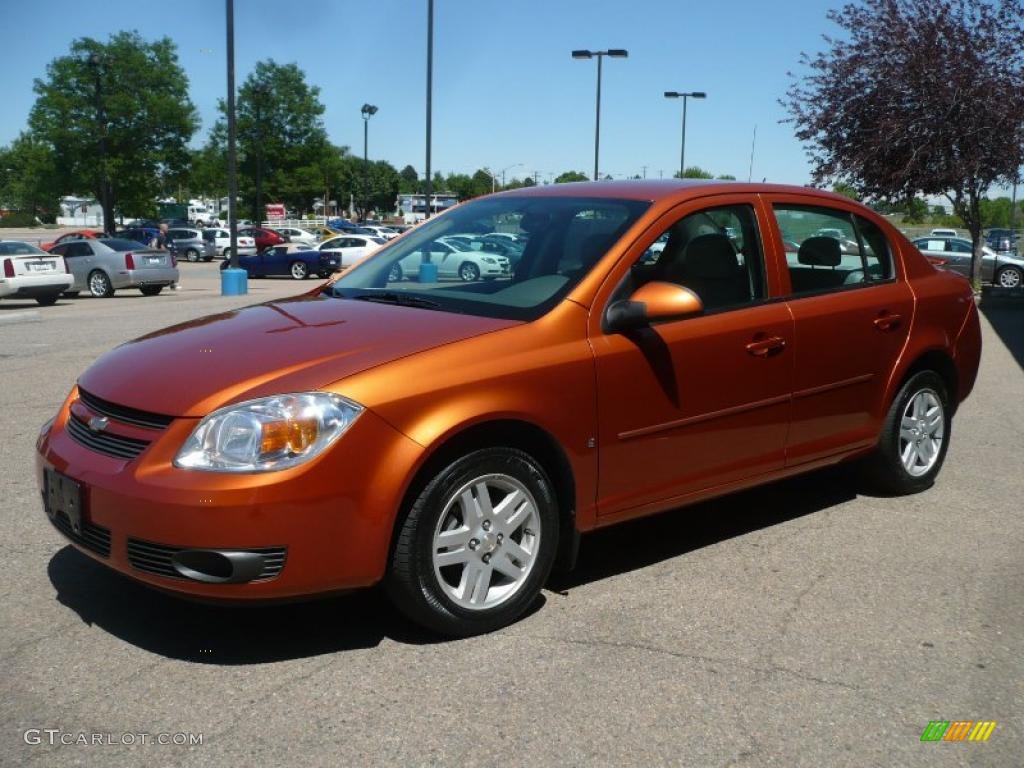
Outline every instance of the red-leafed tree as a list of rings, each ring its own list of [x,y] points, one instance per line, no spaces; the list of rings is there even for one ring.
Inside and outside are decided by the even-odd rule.
[[[1024,160],[1024,0],[862,0],[829,12],[827,18],[842,30],[842,36],[826,36],[824,51],[800,57],[807,72],[795,79],[781,103],[796,126],[796,136],[807,145],[816,183],[847,182],[867,199],[906,200],[917,194],[946,196],[969,230],[973,241],[972,277],[976,285],[979,281],[982,221],[980,203],[990,186],[1013,182]]]

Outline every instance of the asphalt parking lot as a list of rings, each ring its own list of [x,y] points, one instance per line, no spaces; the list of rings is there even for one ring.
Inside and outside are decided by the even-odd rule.
[[[216,264],[182,264],[182,290],[147,298],[131,290],[106,300],[85,297],[42,308],[31,302],[0,301],[0,418],[7,438],[0,443],[0,591],[0,765],[434,765],[676,765],[715,766],[1020,765],[1024,749],[1024,525],[1021,457],[1024,439],[1024,300],[983,308],[984,354],[977,389],[956,417],[947,463],[936,487],[918,496],[892,499],[861,495],[853,472],[837,468],[585,537],[578,571],[552,585],[535,612],[505,631],[469,640],[438,642],[406,624],[375,591],[312,603],[262,608],[220,608],[178,601],[137,586],[74,551],[46,521],[34,481],[31,458],[38,427],[52,415],[79,373],[103,351],[134,336],[193,317],[313,288],[314,281],[252,280],[248,297],[220,298]],[[987,743],[921,743],[921,734],[931,720],[993,720],[998,723]],[[118,743],[87,746],[25,743],[27,729],[103,735]],[[203,734],[199,746],[140,744],[141,734]]]

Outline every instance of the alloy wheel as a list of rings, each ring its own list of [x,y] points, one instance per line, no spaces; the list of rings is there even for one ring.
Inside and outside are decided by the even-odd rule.
[[[507,474],[490,474],[473,479],[450,495],[433,535],[432,562],[437,583],[451,601],[462,608],[472,610],[491,609],[510,600],[525,583],[535,563],[541,537],[541,520],[534,497],[522,482]]]
[[[998,286],[1006,288],[1016,288],[1020,286],[1022,282],[1022,272],[1015,268],[1009,267],[1001,270],[998,275]]]
[[[942,402],[937,393],[930,389],[921,389],[908,402],[901,419],[899,438],[899,454],[904,468],[912,477],[921,477],[930,471],[940,456],[945,430],[945,420]]]

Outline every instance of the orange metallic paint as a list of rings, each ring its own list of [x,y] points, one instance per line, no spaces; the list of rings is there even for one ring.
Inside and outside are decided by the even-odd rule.
[[[980,353],[977,311],[965,280],[934,268],[884,218],[836,194],[771,185],[666,181],[550,186],[502,194],[537,196],[576,195],[651,200],[651,207],[554,309],[530,324],[307,295],[201,319],[144,337],[106,354],[79,378],[82,388],[110,402],[177,417],[135,461],[108,458],[71,441],[64,427],[71,409],[88,418],[90,411],[74,389],[38,445],[37,476],[50,466],[84,484],[86,517],[112,530],[110,566],[152,586],[209,598],[244,600],[300,596],[373,584],[384,576],[396,520],[414,479],[435,453],[468,429],[498,421],[525,423],[551,437],[567,459],[575,489],[577,527],[582,531],[812,469],[862,452],[875,442],[886,408],[905,373],[925,354],[941,352],[955,364],[960,400],[971,391]],[[767,296],[754,306],[662,322],[629,334],[605,333],[601,320],[614,291],[639,255],[677,218],[705,207],[740,203],[754,207],[764,250]],[[271,394],[313,389],[335,392],[366,406],[349,431],[317,459],[289,470],[259,474],[224,474],[176,469],[171,461],[201,416],[231,403]],[[783,244],[769,204],[777,200],[797,200],[856,212],[880,225],[892,244],[898,266],[894,282],[791,300]],[[240,584],[205,584],[150,575],[131,568],[124,550],[128,536],[181,547],[289,547],[285,567],[276,579]],[[141,429],[117,423],[116,434],[141,436]],[[899,314],[898,322],[875,320]]]

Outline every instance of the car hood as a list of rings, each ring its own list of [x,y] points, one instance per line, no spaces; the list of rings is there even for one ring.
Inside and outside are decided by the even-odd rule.
[[[212,315],[160,330],[124,344],[101,356],[79,379],[79,387],[102,399],[140,410],[174,416],[201,417],[226,404],[286,392],[314,390],[373,367],[435,347],[519,324],[520,322],[314,295],[306,295]]]

